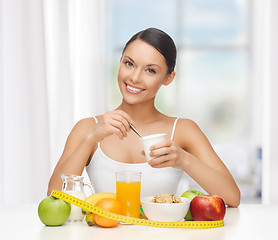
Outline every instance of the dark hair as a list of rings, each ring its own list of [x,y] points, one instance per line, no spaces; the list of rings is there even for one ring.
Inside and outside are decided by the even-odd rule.
[[[161,30],[154,28],[149,28],[147,29],[139,32],[132,36],[131,38],[126,44],[123,50],[123,54],[126,49],[130,43],[137,39],[140,39],[149,44],[158,50],[164,57],[165,58],[168,69],[168,73],[170,73],[174,70],[176,63],[176,58],[177,52],[175,44],[172,38],[166,33]]]

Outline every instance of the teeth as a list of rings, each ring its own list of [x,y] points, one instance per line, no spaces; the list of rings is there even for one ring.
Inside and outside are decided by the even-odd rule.
[[[129,86],[131,85],[127,85],[127,87],[129,90],[139,92],[143,90],[141,89],[136,88]]]

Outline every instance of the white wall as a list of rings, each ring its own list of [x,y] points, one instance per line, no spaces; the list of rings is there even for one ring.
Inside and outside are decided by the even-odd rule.
[[[256,33],[257,49],[257,59],[261,64],[257,65],[259,69],[258,76],[260,78],[262,89],[262,127],[262,142],[263,147],[262,166],[262,203],[278,203],[278,174],[278,114],[278,94],[277,96],[278,88],[278,49],[277,45],[278,39],[278,17],[277,19],[278,11],[278,2],[275,0],[258,0],[256,3],[257,29]]]
[[[0,18],[0,187],[3,186],[3,180],[4,182],[3,176],[4,172],[3,171],[3,162],[1,159],[3,159],[3,116],[1,113],[3,112],[3,69],[1,66],[3,66],[3,47],[2,49],[3,43],[3,38],[2,40],[3,32],[3,18],[1,17]],[[0,202],[2,202],[4,197],[3,195],[3,191],[0,191]],[[2,1],[0,1],[0,17],[3,14],[2,9]]]
[[[268,155],[269,159],[264,159],[269,161],[269,166],[262,166],[266,168],[265,171],[265,178],[267,186],[266,192],[263,192],[267,195],[264,198],[265,202],[278,203],[278,164],[278,45],[277,47],[278,39],[278,3],[276,0],[272,0],[271,11],[271,28],[270,57],[271,60],[270,65],[270,74],[269,91],[266,91],[265,99],[267,97],[270,105],[268,111],[266,115],[266,139],[266,144],[263,146]]]

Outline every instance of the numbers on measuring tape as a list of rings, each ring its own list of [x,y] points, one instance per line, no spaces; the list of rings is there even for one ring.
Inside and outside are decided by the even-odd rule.
[[[173,222],[165,222],[153,221],[144,219],[134,218],[112,213],[95,206],[79,199],[63,192],[56,190],[54,190],[51,195],[52,196],[63,200],[67,202],[77,206],[88,211],[92,212],[96,214],[110,219],[132,224],[139,225],[154,227],[163,228],[190,228],[199,229],[214,228],[224,226],[224,220],[210,221],[195,221]]]

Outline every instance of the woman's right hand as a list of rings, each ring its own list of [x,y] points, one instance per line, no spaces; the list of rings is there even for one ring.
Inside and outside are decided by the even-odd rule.
[[[127,131],[128,133],[131,129],[129,125],[129,123],[133,124],[133,121],[131,117],[125,112],[121,110],[112,110],[114,111],[109,111],[105,113],[99,118],[98,117],[98,122],[92,130],[91,133],[95,136],[98,141],[102,141],[105,138],[113,134],[115,134],[121,139],[122,139],[127,136]]]

